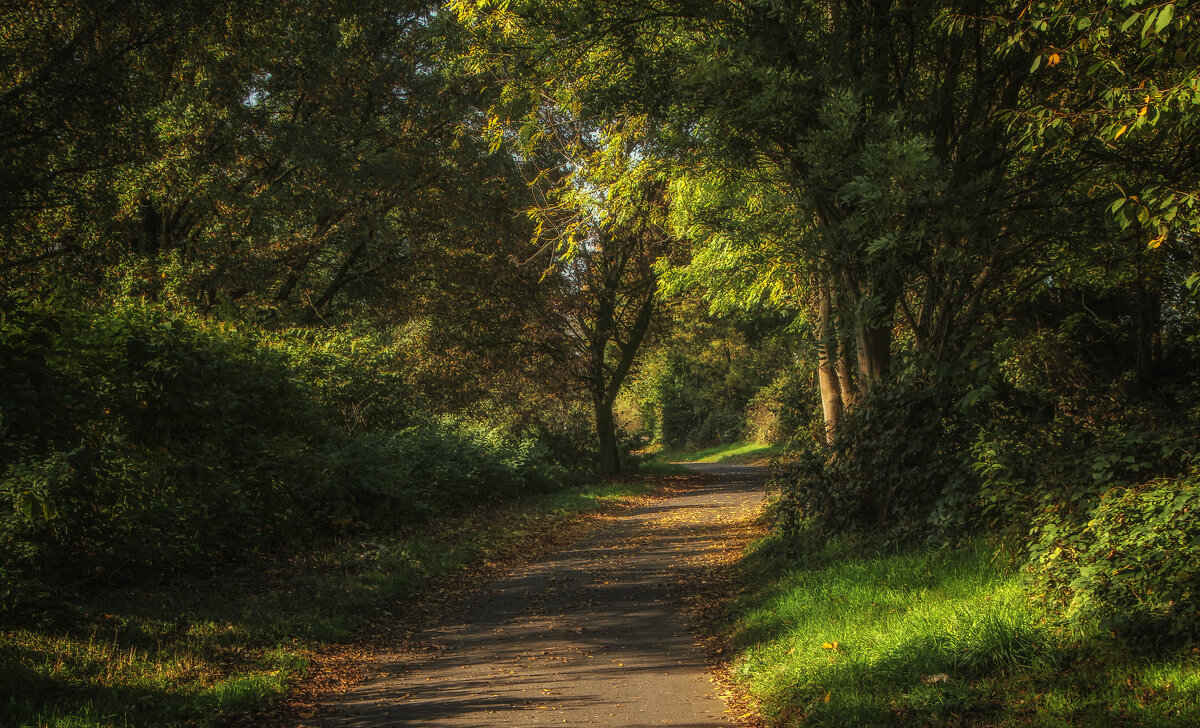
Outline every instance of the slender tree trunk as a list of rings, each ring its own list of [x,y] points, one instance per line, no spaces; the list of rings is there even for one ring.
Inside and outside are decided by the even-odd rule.
[[[827,280],[819,280],[817,288],[817,307],[819,331],[818,356],[818,380],[824,420],[826,441],[830,443],[843,414],[843,403],[838,373],[839,347],[829,286]]]
[[[892,330],[890,326],[858,326],[855,335],[857,347],[859,381],[864,392],[869,390],[881,381],[890,371],[890,353]]]
[[[848,411],[856,405],[860,396],[860,391],[856,373],[857,355],[854,339],[843,324],[840,317],[836,317],[839,323],[837,335],[838,353],[837,366],[843,411]]]

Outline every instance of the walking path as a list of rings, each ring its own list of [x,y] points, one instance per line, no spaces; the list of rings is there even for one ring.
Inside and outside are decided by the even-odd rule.
[[[756,515],[763,501],[762,468],[696,464],[693,468],[718,476],[700,487],[678,492],[604,522],[581,541],[541,561],[519,568],[472,599],[462,613],[417,637],[418,651],[380,656],[377,674],[304,725],[373,728],[385,726],[597,726],[603,728],[665,726],[704,728],[734,725],[725,716],[725,705],[716,697],[696,637],[677,614],[678,600],[699,590],[710,560],[729,553],[729,544]]]

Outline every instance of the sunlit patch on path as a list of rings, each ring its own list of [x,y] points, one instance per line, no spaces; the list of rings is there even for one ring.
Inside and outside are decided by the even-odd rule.
[[[735,466],[703,466],[719,476],[698,487],[673,490],[664,497],[605,520],[584,539],[536,563],[516,569],[478,594],[461,612],[417,637],[413,649],[378,657],[373,677],[300,725],[357,728],[403,725],[472,726],[513,725],[665,726],[710,727],[733,725],[708,673],[705,647],[691,628],[710,588],[708,580],[733,558],[763,503],[761,469]]]

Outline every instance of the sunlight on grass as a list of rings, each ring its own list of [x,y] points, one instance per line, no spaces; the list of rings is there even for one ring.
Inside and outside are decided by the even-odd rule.
[[[711,463],[748,463],[768,459],[778,454],[781,450],[780,446],[755,443],[740,442],[717,446],[694,452],[678,450],[667,450],[661,451],[655,455],[655,460],[669,463],[688,462]]]
[[[1020,576],[994,567],[989,549],[969,547],[958,551],[914,551],[879,555],[863,554],[837,540],[818,552],[807,556],[739,605],[736,640],[743,652],[735,664],[735,674],[759,701],[770,722],[788,726],[802,716],[807,726],[880,726],[955,722],[1032,725],[1106,725],[1115,715],[1145,726],[1193,726],[1200,715],[1196,698],[1199,667],[1194,656],[1164,656],[1157,660],[1127,660],[1109,651],[1088,651],[1047,613],[1029,605]]]
[[[559,526],[570,516],[600,509],[653,490],[647,483],[607,483],[530,496],[510,506],[482,510],[470,516],[445,520],[406,535],[372,534],[346,540],[317,552],[283,561],[253,564],[210,581],[187,581],[152,591],[115,591],[93,597],[74,619],[38,629],[16,629],[0,632],[0,725],[61,728],[99,728],[103,726],[201,726],[219,724],[230,714],[262,707],[281,697],[306,668],[312,649],[346,639],[373,620],[386,619],[396,599],[413,598],[429,579],[495,556],[521,539]]]
[[[638,464],[638,475],[655,477],[668,476],[690,475],[694,472],[682,464],[671,462],[667,462],[656,460],[650,460]]]

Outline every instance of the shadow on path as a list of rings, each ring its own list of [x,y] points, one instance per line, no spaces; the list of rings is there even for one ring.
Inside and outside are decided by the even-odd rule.
[[[586,538],[537,563],[522,567],[484,589],[457,615],[418,636],[419,650],[380,657],[379,674],[305,724],[351,728],[416,725],[448,726],[565,725],[610,727],[669,726],[708,728],[733,725],[724,717],[725,705],[713,695],[704,658],[674,608],[675,601],[691,587],[695,572],[687,563],[722,550],[722,542],[756,513],[762,502],[762,467],[706,465],[695,468],[719,477],[693,490],[678,492],[601,524]]]

